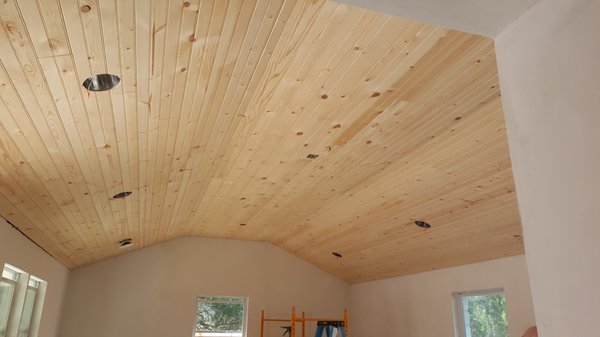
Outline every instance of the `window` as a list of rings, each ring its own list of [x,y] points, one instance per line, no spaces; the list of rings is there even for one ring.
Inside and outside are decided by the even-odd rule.
[[[454,293],[455,317],[455,325],[456,337],[509,337],[508,324],[504,294],[502,289],[494,289],[494,290]]]
[[[0,280],[0,337],[37,337],[38,330],[46,287],[46,282],[19,269],[9,265],[5,265]]]
[[[248,297],[197,297],[197,310],[196,321],[194,329],[194,336],[231,337],[245,337]]]

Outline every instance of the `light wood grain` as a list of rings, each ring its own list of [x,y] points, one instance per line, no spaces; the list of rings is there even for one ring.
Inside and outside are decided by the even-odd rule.
[[[118,245],[119,239],[133,238],[135,250],[184,235],[268,241],[351,283],[470,263],[524,253],[501,104],[493,40],[322,0],[176,0],[50,0],[24,1],[8,0],[0,3],[0,180],[0,213],[67,267],[75,268],[125,253]],[[112,91],[88,93],[81,85],[86,78],[101,73],[119,74],[123,82]],[[433,227],[425,230],[415,226],[414,220],[427,220]],[[112,196],[123,191],[134,192],[127,199],[113,200]],[[343,254],[343,259],[331,255],[332,250]]]

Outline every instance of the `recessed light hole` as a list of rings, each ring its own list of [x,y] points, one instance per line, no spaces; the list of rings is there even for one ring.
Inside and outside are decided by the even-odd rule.
[[[119,246],[120,248],[124,248],[128,247],[132,245],[132,240],[131,238],[127,238],[119,241]]]
[[[113,199],[122,199],[127,197],[133,193],[130,191],[126,191],[118,193],[113,196]]]
[[[417,220],[416,222],[415,220],[415,224],[420,227],[423,228],[431,228],[431,225],[430,224],[426,222],[421,220]]]
[[[104,91],[109,90],[115,87],[119,84],[121,80],[119,76],[111,74],[97,74],[99,75],[94,75],[88,78],[84,81],[82,85],[86,90],[91,91]]]

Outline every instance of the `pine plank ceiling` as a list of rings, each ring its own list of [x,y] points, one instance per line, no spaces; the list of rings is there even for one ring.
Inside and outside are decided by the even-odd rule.
[[[524,253],[502,111],[493,40],[322,0],[152,0],[7,0],[0,2],[0,214],[68,268],[75,268],[181,236],[267,241],[351,283],[436,269]],[[113,72],[122,78],[121,84],[111,91],[88,93],[81,83],[90,75]],[[119,249],[118,241],[132,237],[134,248]],[[425,230],[414,225],[415,220],[426,220],[433,226]],[[111,198],[122,190],[134,192],[124,200]]]

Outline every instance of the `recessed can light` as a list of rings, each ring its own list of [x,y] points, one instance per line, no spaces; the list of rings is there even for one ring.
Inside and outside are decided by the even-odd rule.
[[[428,223],[424,221],[418,220],[414,222],[416,223],[415,224],[420,227],[423,228],[431,228],[431,225]]]
[[[119,241],[119,247],[122,248],[126,248],[132,245],[132,240],[131,238],[127,238]]]
[[[119,76],[111,74],[97,74],[99,75],[94,75],[88,78],[83,82],[82,86],[89,91],[104,91],[109,90],[115,87],[119,84],[121,80]]]
[[[127,197],[133,193],[130,191],[126,191],[118,193],[113,196],[113,199],[122,199]]]

